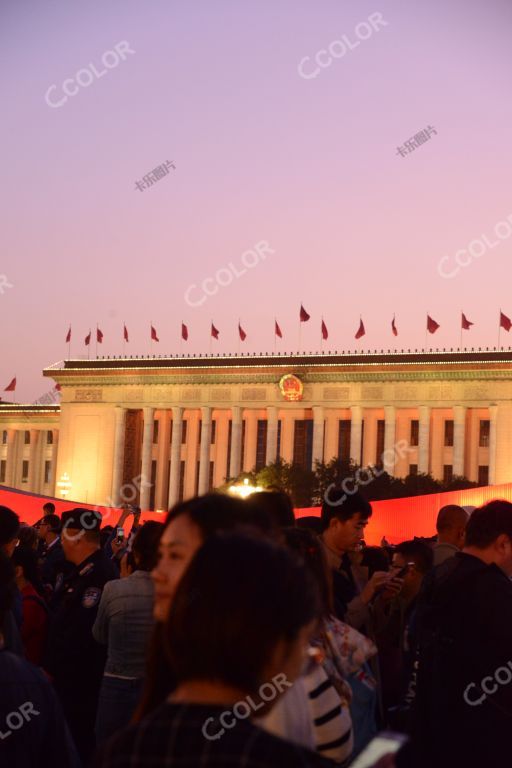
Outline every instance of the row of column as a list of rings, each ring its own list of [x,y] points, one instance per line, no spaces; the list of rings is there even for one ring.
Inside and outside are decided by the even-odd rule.
[[[184,407],[172,407],[172,438],[170,450],[170,469],[168,503],[169,508],[178,501],[179,494],[183,415]],[[143,509],[149,507],[151,484],[151,472],[155,408],[146,406],[144,410],[141,470],[141,487],[140,504]],[[210,454],[212,423],[212,407],[201,407],[201,436],[199,452],[199,473],[198,494],[208,492],[209,482]],[[116,414],[112,494],[115,504],[119,503],[119,491],[122,484],[124,453],[126,408],[116,407]],[[464,475],[464,460],[466,408],[458,405],[453,407],[454,434],[453,441],[453,475]],[[385,469],[390,475],[394,474],[396,458],[396,406],[384,406],[385,422],[383,464]],[[418,473],[429,473],[431,406],[419,406],[418,459]],[[234,477],[240,475],[243,419],[241,406],[232,406],[231,411],[231,423],[230,474]],[[351,405],[350,458],[358,465],[361,461],[363,422],[363,406]],[[313,429],[312,466],[323,459],[324,448],[325,419],[323,406],[313,406]],[[266,461],[271,464],[277,456],[278,422],[278,407],[267,407],[267,430]],[[489,483],[494,483],[495,467],[497,406],[490,406]],[[169,443],[170,421],[166,420],[160,442],[162,452]],[[159,472],[166,472],[166,463],[161,455],[158,462]],[[247,444],[256,443],[255,435],[248,435]]]
[[[24,449],[25,443],[25,429],[8,428],[7,433],[7,439],[5,485],[9,487],[22,487],[21,478],[22,461],[27,460],[29,464],[29,471],[26,486],[29,491],[38,493],[44,490],[54,492],[55,484],[55,472],[57,459],[58,439],[58,430],[38,429],[30,429],[30,443],[28,451],[28,456]],[[51,475],[47,485],[44,481],[44,465],[46,453],[44,448],[48,445],[46,436],[50,430],[54,436],[51,450]]]

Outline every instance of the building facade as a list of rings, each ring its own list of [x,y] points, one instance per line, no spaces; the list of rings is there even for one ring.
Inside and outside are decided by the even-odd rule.
[[[382,463],[390,474],[401,477],[411,473],[431,472],[437,480],[462,475],[483,485],[512,481],[512,351],[447,352],[422,353],[323,354],[121,358],[64,361],[48,367],[43,373],[60,385],[61,406],[17,406],[0,403],[0,484],[54,496],[58,480],[66,474],[71,484],[69,499],[107,506],[125,501],[139,503],[145,509],[166,509],[174,503],[223,484],[227,478],[269,464],[278,457],[312,468],[316,460],[347,457],[364,466]]]

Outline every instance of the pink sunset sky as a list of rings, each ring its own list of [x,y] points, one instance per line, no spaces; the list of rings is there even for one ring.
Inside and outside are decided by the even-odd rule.
[[[463,336],[468,346],[496,345],[499,307],[512,317],[512,236],[495,237],[495,227],[512,215],[511,3],[506,1],[306,0],[131,0],[82,3],[65,0],[2,0],[0,11],[3,176],[0,275],[0,311],[4,328],[0,372],[0,389],[17,375],[16,400],[31,402],[52,388],[40,370],[67,356],[66,333],[72,323],[72,356],[85,356],[84,337],[98,323],[105,336],[99,354],[122,355],[123,320],[129,328],[131,354],[148,354],[150,320],[159,332],[154,354],[178,353],[181,321],[186,322],[191,337],[182,350],[192,353],[209,352],[211,319],[221,332],[213,351],[237,352],[239,316],[248,335],[243,351],[272,351],[275,315],[285,334],[277,349],[297,351],[300,301],[312,317],[302,328],[302,350],[319,350],[322,314],[330,334],[325,350],[423,347],[427,310],[442,325],[429,344],[441,347],[459,346],[461,308],[475,325]],[[274,252],[195,307],[185,301],[186,290],[210,277],[231,263],[242,272],[242,254],[264,240]],[[124,40],[133,52],[55,108],[44,97],[51,85],[55,102],[63,98],[62,84],[83,68],[103,72],[102,56]],[[456,269],[455,254],[483,235],[494,245],[446,279],[437,268],[443,256],[447,273]],[[318,69],[315,55],[345,35],[352,49]],[[169,174],[141,192],[134,183],[167,160],[175,163]],[[438,132],[403,158],[396,149],[429,125]],[[377,12],[386,23],[357,45],[356,26]],[[367,332],[358,343],[353,339],[362,314]],[[319,70],[316,77],[302,78],[297,68],[306,56],[305,72]],[[400,336],[394,340],[390,325],[395,312]],[[503,331],[502,344],[512,343]]]

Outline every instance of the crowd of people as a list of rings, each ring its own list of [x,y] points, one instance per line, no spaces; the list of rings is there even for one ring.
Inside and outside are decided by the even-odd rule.
[[[440,509],[433,539],[414,538],[395,545],[365,546],[364,535],[373,508],[359,492],[347,496],[333,488],[323,503],[321,517],[296,520],[289,497],[281,491],[264,491],[243,500],[219,493],[192,499],[173,507],[163,522],[140,522],[140,509],[126,506],[116,526],[103,526],[99,513],[77,507],[58,515],[50,502],[36,526],[23,525],[23,511],[0,507],[0,764],[11,767],[94,768],[206,767],[227,768],[370,766],[381,768],[495,767],[509,764],[508,726],[512,725],[512,504],[496,499],[471,512],[452,504]]]

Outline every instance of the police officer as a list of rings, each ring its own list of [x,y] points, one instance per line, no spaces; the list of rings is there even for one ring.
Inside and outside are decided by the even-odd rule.
[[[50,605],[50,620],[44,666],[52,678],[79,753],[85,764],[94,749],[94,726],[98,695],[105,662],[105,650],[93,640],[92,631],[104,585],[108,581],[118,576],[115,567],[105,556],[100,547],[100,534],[101,516],[96,512],[81,508],[76,508],[62,514],[61,541],[65,557],[73,566],[71,572],[57,578],[54,596]]]

